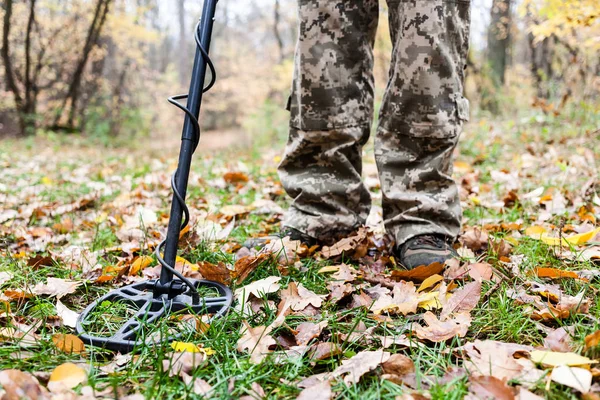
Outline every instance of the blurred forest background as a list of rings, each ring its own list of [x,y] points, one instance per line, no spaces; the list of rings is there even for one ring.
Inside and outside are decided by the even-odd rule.
[[[191,0],[2,0],[0,14],[2,36],[0,68],[0,137],[47,135],[63,132],[97,138],[106,143],[122,143],[136,138],[179,139],[182,115],[165,101],[167,96],[186,92],[195,50],[193,31],[201,11],[202,2]],[[472,0],[472,28],[466,90],[474,115],[516,116],[534,107],[546,114],[560,113],[567,108],[585,113],[597,109],[600,86],[600,2],[596,0]],[[221,0],[211,51],[218,73],[218,84],[205,98],[201,120],[204,130],[230,131],[245,135],[286,136],[287,114],[284,109],[290,87],[296,34],[296,0]],[[377,88],[380,95],[385,85],[391,49],[387,26],[387,10],[382,0],[379,33],[375,47]]]

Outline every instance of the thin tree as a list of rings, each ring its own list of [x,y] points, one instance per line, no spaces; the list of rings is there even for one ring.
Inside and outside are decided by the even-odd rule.
[[[488,33],[487,42],[488,46],[487,51],[487,57],[491,72],[491,76],[493,83],[497,86],[502,86],[505,82],[505,73],[508,62],[508,52],[510,44],[511,14],[511,4],[512,0],[493,0],[491,11],[491,21]]]

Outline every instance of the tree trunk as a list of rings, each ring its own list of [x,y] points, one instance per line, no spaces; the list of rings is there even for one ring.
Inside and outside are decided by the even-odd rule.
[[[274,36],[276,40],[278,48],[279,54],[279,63],[283,62],[285,58],[285,53],[284,44],[279,30],[279,26],[281,18],[280,9],[280,0],[275,0],[274,9],[274,17],[273,28]]]
[[[110,4],[112,0],[98,0],[92,21],[89,28],[85,44],[81,53],[81,57],[78,62],[61,108],[55,117],[54,125],[58,125],[63,112],[67,104],[70,103],[70,110],[67,125],[67,129],[73,129],[75,116],[77,112],[78,102],[83,75],[86,66],[91,52],[94,47],[97,43],[108,14]]]
[[[505,84],[505,73],[508,62],[508,51],[510,44],[511,14],[511,4],[512,0],[493,0],[493,4],[491,10],[491,20],[488,32],[488,42],[487,57],[491,72],[491,77],[494,84],[499,87]]]
[[[180,84],[184,89],[188,85],[190,72],[188,68],[190,58],[188,48],[188,35],[194,34],[186,29],[185,6],[185,0],[177,0],[179,32],[179,60],[178,64],[179,70],[179,78]]]

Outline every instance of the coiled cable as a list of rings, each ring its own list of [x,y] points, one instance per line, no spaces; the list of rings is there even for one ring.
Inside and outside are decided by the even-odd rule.
[[[168,102],[181,110],[188,116],[193,128],[194,136],[192,153],[195,152],[200,140],[200,127],[198,119],[192,111],[178,101],[188,99],[188,94],[182,94],[169,97]],[[197,290],[193,283],[186,278],[172,266],[165,261],[161,254],[161,249],[163,249],[166,243],[166,238],[156,248],[155,254],[158,261],[162,267],[168,270],[190,288],[193,300],[197,301],[199,297]],[[214,65],[200,39],[200,30],[201,20],[196,24],[194,37],[198,48],[211,73],[211,81],[203,88],[202,93],[209,91],[214,85],[216,81],[216,71]],[[177,169],[171,178],[171,186],[176,200],[180,205],[183,211],[184,217],[180,229],[182,230],[188,225],[190,218],[189,210],[182,195],[176,184],[176,180],[179,169]]]

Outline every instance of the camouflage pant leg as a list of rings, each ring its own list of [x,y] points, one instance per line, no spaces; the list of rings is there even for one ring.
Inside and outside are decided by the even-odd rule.
[[[382,186],[384,219],[387,230],[395,236],[397,243],[401,243],[413,236],[426,233],[437,233],[456,238],[460,228],[461,212],[457,187],[451,177],[452,154],[458,140],[463,121],[468,119],[468,102],[462,95],[468,45],[470,15],[469,0],[388,0],[394,53],[390,70],[390,79],[383,101],[375,144],[375,154]]]
[[[283,221],[283,225],[295,228],[318,239],[327,240],[337,233],[345,233],[364,223],[368,215],[370,207],[370,195],[361,180],[361,159],[362,147],[368,139],[373,110],[373,56],[372,52],[378,16],[378,0],[298,0],[300,24],[299,38],[296,50],[294,79],[290,104],[291,117],[289,138],[279,170],[281,180],[286,192],[294,200]]]

